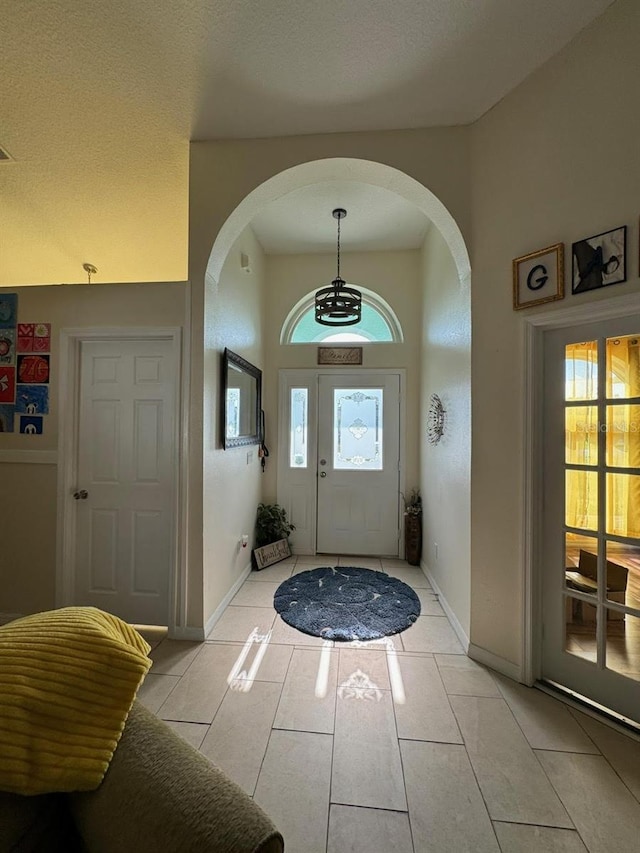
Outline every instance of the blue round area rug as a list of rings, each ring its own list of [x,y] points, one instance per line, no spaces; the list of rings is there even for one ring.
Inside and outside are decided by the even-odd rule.
[[[407,584],[382,572],[359,567],[320,567],[296,574],[284,581],[274,593],[274,607],[285,622],[304,633],[334,641],[372,640],[404,631],[416,621],[421,611],[420,599]]]

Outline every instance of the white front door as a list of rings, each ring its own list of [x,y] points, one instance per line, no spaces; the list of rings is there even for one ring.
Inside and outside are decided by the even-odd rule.
[[[399,536],[399,376],[395,374],[365,375],[319,375],[317,463],[317,553],[366,555],[397,555]]]
[[[541,558],[543,641],[542,646],[542,678],[575,692],[640,724],[640,317],[635,316],[546,332],[544,338],[544,431],[543,524]]]
[[[169,579],[174,550],[174,506],[176,459],[175,415],[176,369],[171,340],[138,340],[82,341],[80,355],[80,388],[75,502],[76,518],[74,604],[95,606],[134,623],[167,625],[169,614]]]

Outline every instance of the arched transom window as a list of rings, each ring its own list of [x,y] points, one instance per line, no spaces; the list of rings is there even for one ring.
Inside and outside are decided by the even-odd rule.
[[[388,303],[372,291],[358,286],[362,294],[362,315],[359,323],[349,327],[328,327],[316,323],[314,315],[314,301],[315,291],[308,294],[294,306],[286,319],[281,332],[281,343],[286,344],[332,342],[356,343],[367,342],[403,342],[403,335],[399,321]]]

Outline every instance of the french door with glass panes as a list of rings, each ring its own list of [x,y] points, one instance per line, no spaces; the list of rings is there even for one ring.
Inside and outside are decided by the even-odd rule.
[[[546,332],[544,345],[543,518],[542,547],[542,678],[577,693],[640,724],[640,316]]]

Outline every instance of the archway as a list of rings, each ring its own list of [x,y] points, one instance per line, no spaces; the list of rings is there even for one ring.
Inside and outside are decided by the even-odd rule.
[[[395,168],[379,162],[350,158],[330,158],[304,163],[290,168],[273,176],[248,194],[229,216],[220,230],[213,245],[207,265],[207,276],[217,282],[225,260],[234,242],[261,209],[271,202],[295,189],[325,181],[348,180],[385,188],[394,192],[411,202],[428,218],[442,236],[452,255],[461,285],[468,286],[470,279],[470,261],[464,238],[453,216],[435,194],[415,179]]]
[[[413,336],[415,361],[404,363],[414,371],[415,393],[409,404],[413,409],[407,412],[407,423],[412,423],[413,435],[406,440],[413,443],[415,464],[403,490],[404,494],[417,484],[425,491],[425,542],[423,568],[439,594],[466,651],[470,624],[470,483],[471,472],[470,419],[471,372],[470,357],[470,260],[462,232],[446,206],[433,192],[409,175],[392,166],[368,160],[349,158],[329,158],[298,164],[273,175],[246,194],[220,227],[206,265],[205,311],[213,309],[224,265],[235,243],[264,208],[292,192],[325,182],[355,182],[388,190],[413,204],[431,223],[425,239],[423,282],[427,277],[447,294],[437,305],[438,321],[429,327],[429,317],[418,317]],[[437,391],[448,407],[447,433],[437,449],[426,445],[426,422],[429,396]],[[229,469],[228,460],[215,461],[216,448],[208,446],[209,460],[205,459],[205,478],[218,493],[220,488],[217,475],[221,465]],[[266,418],[268,435],[279,435],[275,420],[277,383],[271,378],[271,406]],[[207,370],[217,371],[216,341],[208,349]],[[263,494],[274,499],[277,491],[267,485]],[[435,266],[428,261],[431,251],[440,258]],[[272,483],[275,479],[276,463],[271,459]],[[278,369],[277,361],[270,360],[271,374]],[[384,363],[379,358],[375,366],[399,366]]]

